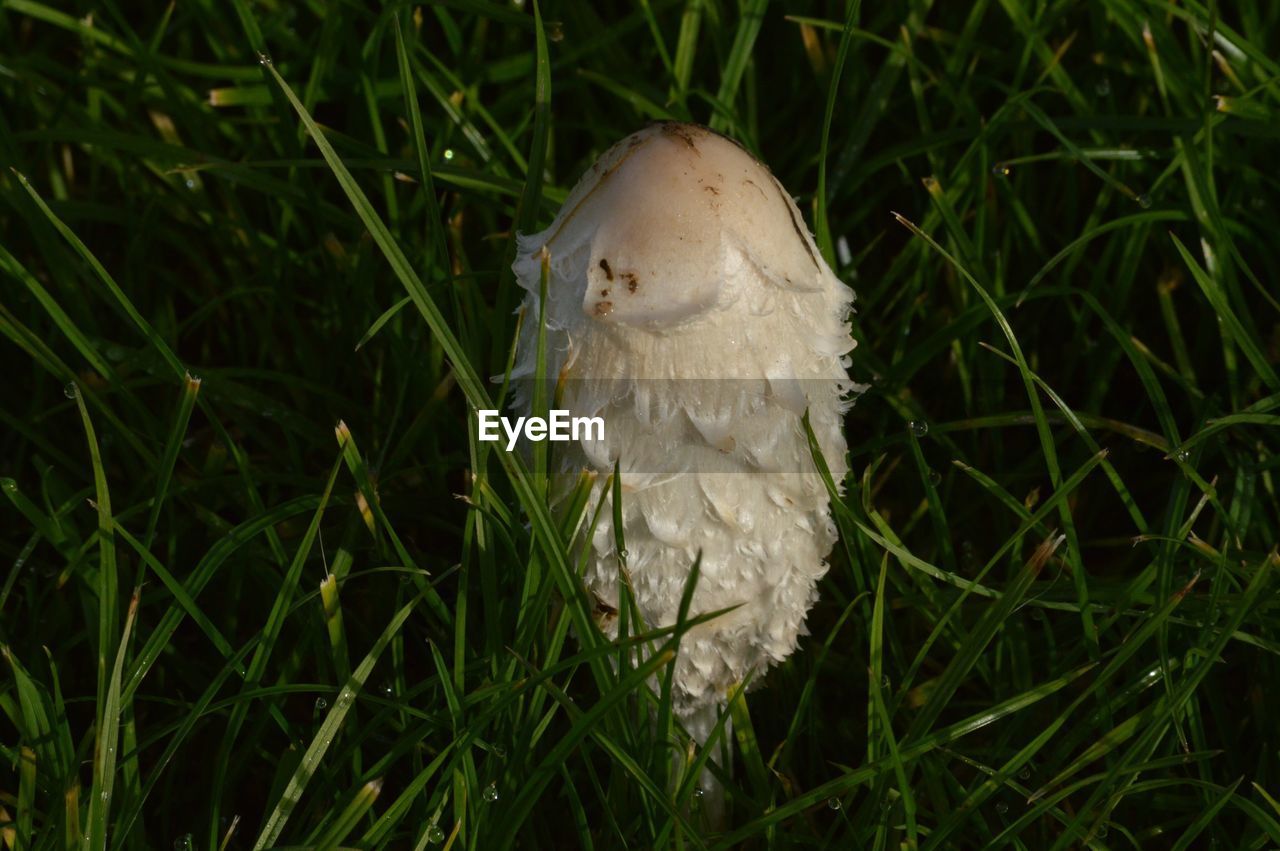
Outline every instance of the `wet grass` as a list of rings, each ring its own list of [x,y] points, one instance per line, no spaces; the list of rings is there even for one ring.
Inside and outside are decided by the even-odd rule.
[[[1270,848],[1280,845],[1280,662],[1276,540],[1280,540],[1280,180],[1280,7],[1258,0],[1219,5],[1188,0],[848,4],[705,0],[514,5],[474,0],[408,5],[0,1],[0,476],[0,832],[16,848],[731,848]],[[583,489],[565,513],[547,509],[544,454],[529,463],[472,439],[471,410],[493,406],[514,335],[513,233],[545,226],[579,173],[610,143],[656,117],[706,122],[758,153],[800,201],[825,255],[858,293],[852,373],[870,386],[847,419],[853,470],[835,515],[842,533],[802,650],[733,706],[731,814],[722,832],[702,832],[692,776],[671,778],[681,755],[662,675],[689,623],[629,638],[641,662],[594,634],[566,531],[595,512]]]

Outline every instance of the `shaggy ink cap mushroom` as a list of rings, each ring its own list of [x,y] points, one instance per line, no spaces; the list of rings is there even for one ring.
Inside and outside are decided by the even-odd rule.
[[[629,584],[644,623],[655,629],[676,623],[693,562],[702,565],[689,615],[733,609],[690,630],[673,665],[672,706],[687,732],[704,743],[731,687],[746,680],[758,684],[765,669],[794,653],[836,537],[827,491],[816,472],[801,416],[807,411],[814,435],[836,483],[848,472],[842,419],[853,387],[846,373],[852,293],[823,262],[795,204],[766,167],[735,143],[695,124],[660,123],[645,128],[608,149],[580,180],[547,230],[518,237],[517,282],[526,290],[525,317],[545,317],[545,378],[556,388],[556,405],[578,415],[602,417],[604,438],[565,443],[552,456],[552,502],[571,495],[583,469],[594,473],[590,504],[601,506],[593,521],[576,530],[574,547],[582,547],[584,584],[599,602],[597,624],[610,638],[616,636],[620,587]],[[512,376],[517,382],[514,405],[523,414],[531,413],[527,382],[537,371],[540,326],[536,320],[523,322]],[[611,478],[616,463],[623,497],[615,515]],[[618,530],[625,536],[627,555],[615,552]],[[543,263],[548,264],[545,305],[541,305]]]

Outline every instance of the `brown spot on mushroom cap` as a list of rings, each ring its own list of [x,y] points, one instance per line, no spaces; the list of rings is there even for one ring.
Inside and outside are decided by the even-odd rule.
[[[600,294],[602,298],[606,298],[609,294],[610,290],[606,288],[600,290]]]
[[[602,301],[595,304],[594,311],[595,315],[600,316],[604,316],[612,312],[613,306],[612,301]]]
[[[633,272],[627,272],[622,274],[622,278],[626,281],[628,292],[634,294],[638,288],[638,278]]]
[[[700,155],[695,139],[695,134],[702,132],[702,128],[696,125],[674,122],[664,122],[660,128],[663,135],[679,140],[696,153]]]
[[[604,271],[607,280],[612,281],[613,279],[613,272],[606,258],[601,258],[599,262],[599,267]]]

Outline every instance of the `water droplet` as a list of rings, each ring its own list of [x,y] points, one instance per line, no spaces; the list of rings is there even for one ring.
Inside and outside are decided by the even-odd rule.
[[[259,63],[264,66],[269,67],[273,65],[273,60],[271,56],[268,52],[262,51],[257,54]]]
[[[930,485],[937,487],[942,481],[942,475],[936,470],[931,469],[928,474],[928,478]]]
[[[1031,614],[1033,619],[1038,621],[1042,621],[1046,620],[1046,614],[1044,610],[1040,608],[1033,608]]]
[[[694,789],[693,794],[695,798],[699,799],[703,798],[705,794],[704,790],[700,787]]]
[[[842,806],[840,799],[833,796],[827,800],[827,804],[828,808],[834,811],[840,810]]]
[[[619,557],[625,561],[629,556],[629,550],[624,547],[619,553]]]
[[[1152,205],[1152,200],[1149,194],[1145,193],[1141,193],[1135,199],[1138,205],[1143,209],[1149,209]]]
[[[192,178],[187,178],[185,181],[185,185],[187,189],[191,190],[195,190],[197,187],[196,181]]]
[[[75,382],[69,382],[63,387],[64,396],[68,399],[75,400],[79,394],[78,388]]]
[[[4,490],[15,494],[18,490],[18,487],[16,481],[12,479],[4,479],[0,484]]]
[[[1100,97],[1108,97],[1111,93],[1111,85],[1108,77],[1104,77],[1095,85],[1095,92]]]
[[[913,420],[908,422],[908,429],[915,437],[920,438],[926,436],[929,430],[928,422]]]
[[[445,835],[442,829],[433,822],[427,829],[427,842],[433,844],[438,844],[444,842]]]
[[[847,237],[842,234],[837,240],[836,244],[837,256],[840,266],[847,266],[852,263],[853,257]]]
[[[1187,463],[1190,458],[1190,451],[1185,449],[1179,449],[1172,455],[1176,460],[1182,463]]]
[[[192,851],[194,844],[192,834],[188,833],[175,839],[172,845],[174,851]]]
[[[1008,177],[1012,169],[1005,163],[997,163],[992,166],[991,171],[993,175],[1000,177]]]
[[[394,689],[392,683],[386,683],[382,688],[382,692],[385,697],[390,698],[394,696]]]
[[[547,23],[546,28],[546,35],[548,40],[552,42],[561,42],[564,38],[564,32],[563,23],[558,21],[552,21]]]
[[[482,794],[483,800],[488,803],[493,803],[499,800],[500,795],[496,786],[496,783],[490,783],[484,790]]]
[[[445,150],[443,155],[445,160],[448,161],[454,159],[455,153],[453,149],[450,148]]]
[[[116,345],[111,345],[106,350],[105,354],[108,359],[117,362],[123,360],[126,354],[125,350],[122,346]]]
[[[506,752],[504,748],[498,745],[494,745],[490,748],[493,755],[500,759],[505,758]]]
[[[1030,779],[1032,775],[1032,772],[1030,766],[1024,766],[1019,773],[1019,779],[1024,780],[1024,781]]]
[[[328,707],[328,701],[323,697],[317,697],[315,701],[315,712],[324,712]]]
[[[1007,813],[1009,809],[1008,803],[1002,802],[998,802],[995,807],[996,812],[1002,815]]]
[[[1104,825],[1100,825],[1096,833],[1097,837],[1100,839],[1106,838],[1109,832],[1105,824]]]

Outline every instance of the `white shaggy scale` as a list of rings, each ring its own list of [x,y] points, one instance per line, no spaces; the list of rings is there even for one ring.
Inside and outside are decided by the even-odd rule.
[[[674,709],[688,731],[704,743],[730,688],[793,653],[835,539],[827,493],[814,467],[801,420],[805,408],[834,479],[839,482],[847,470],[841,422],[853,386],[846,374],[852,292],[824,263],[795,205],[772,174],[738,145],[697,125],[667,123],[650,126],[610,148],[578,183],[548,230],[518,238],[517,281],[528,292],[514,378],[534,379],[542,256],[548,254],[547,377],[562,393],[553,406],[605,420],[605,440],[555,445],[560,497],[584,467],[596,472],[591,505],[606,504],[590,542],[585,581],[600,603],[597,623],[615,637],[620,574],[608,477],[621,458],[626,566],[645,627],[673,625],[691,565],[701,551],[701,576],[692,603],[692,615],[738,605],[739,609],[690,631],[675,662]],[[528,392],[517,403],[528,409]]]

